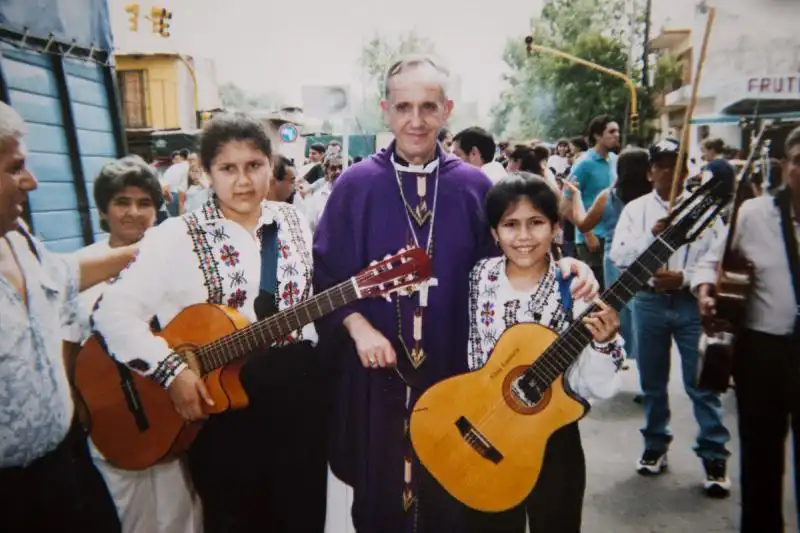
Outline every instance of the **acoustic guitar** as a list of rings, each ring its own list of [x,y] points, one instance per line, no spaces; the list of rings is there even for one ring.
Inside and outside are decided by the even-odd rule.
[[[411,441],[421,463],[450,494],[465,505],[484,512],[497,512],[512,508],[522,502],[535,487],[543,464],[548,439],[558,429],[582,418],[590,408],[586,402],[572,393],[565,384],[564,374],[593,338],[580,319],[597,309],[592,304],[582,315],[578,316],[562,335],[538,324],[518,324],[502,333],[485,366],[479,370],[442,381],[426,391],[413,407],[410,424]],[[669,225],[635,262],[623,272],[618,280],[601,295],[602,300],[619,312],[680,246],[692,241],[712,222],[727,201],[727,195],[720,193],[722,182],[712,178],[668,217]]]
[[[769,141],[764,139],[768,126],[765,124],[753,142],[751,151],[747,160],[736,179],[734,198],[730,215],[729,228],[724,251],[718,270],[714,293],[716,304],[716,313],[714,317],[704,317],[702,322],[704,331],[699,342],[698,353],[697,387],[719,393],[725,393],[730,386],[734,362],[734,352],[736,337],[744,323],[747,300],[752,289],[754,270],[753,264],[731,247],[737,227],[739,209],[744,202],[755,197],[754,191],[750,180],[755,159],[759,154],[768,160]]]
[[[426,280],[431,274],[430,260],[424,250],[413,248],[371,265],[359,274],[307,300],[253,324],[237,311],[221,305],[197,304],[184,308],[158,335],[166,340],[171,349],[183,356],[189,366],[202,375],[215,406],[203,406],[210,415],[248,406],[248,399],[239,379],[240,370],[248,355],[338,308],[361,298],[386,296],[398,291],[408,291]],[[178,415],[166,390],[148,378],[131,371],[108,355],[99,339],[95,335],[86,342],[77,358],[73,382],[88,417],[86,424],[93,443],[110,463],[121,469],[140,470],[176,457],[186,450],[202,426],[202,422],[187,423]]]

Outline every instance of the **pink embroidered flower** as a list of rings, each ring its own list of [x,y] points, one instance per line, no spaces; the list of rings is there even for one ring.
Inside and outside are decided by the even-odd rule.
[[[284,304],[291,305],[295,303],[300,295],[300,291],[298,285],[294,281],[290,281],[285,284],[284,289],[281,295]]]
[[[220,258],[227,266],[232,267],[239,263],[239,252],[231,245],[226,244],[221,247],[220,252]]]
[[[480,313],[481,319],[482,324],[487,327],[491,325],[493,322],[495,314],[494,304],[488,301],[483,303],[482,308]]]
[[[290,247],[288,244],[284,243],[279,239],[278,238],[277,245],[278,250],[283,257],[284,259],[288,259],[291,255],[290,251]]]
[[[241,308],[246,300],[246,290],[237,289],[228,299],[227,304],[230,308],[237,309]]]
[[[489,272],[487,276],[489,281],[493,283],[497,281],[499,277],[499,273],[495,270],[493,270]]]

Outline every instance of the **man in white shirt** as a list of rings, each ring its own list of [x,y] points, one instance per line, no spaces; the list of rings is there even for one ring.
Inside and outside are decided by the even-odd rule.
[[[84,433],[77,419],[65,368],[60,334],[62,328],[71,326],[76,319],[79,292],[117,274],[132,259],[134,249],[128,246],[87,260],[50,252],[33,236],[20,218],[28,194],[37,188],[37,180],[26,167],[28,153],[24,141],[26,127],[21,117],[9,106],[0,101],[0,307],[3,311],[0,326],[0,401],[3,419],[0,429],[0,529],[4,533],[48,533],[66,528],[84,532],[113,533],[119,527],[115,516],[106,517],[105,510],[114,511],[101,480],[88,459]]]
[[[325,179],[321,184],[314,189],[310,190],[305,197],[296,202],[296,206],[305,216],[308,221],[312,231],[315,231],[326,204],[331,193],[334,182],[341,175],[343,168],[343,161],[340,153],[332,153],[325,156],[323,167],[325,174]]]
[[[722,405],[718,394],[698,388],[695,383],[698,361],[698,343],[702,332],[696,297],[688,290],[696,262],[708,251],[714,235],[723,229],[718,221],[694,242],[683,246],[673,253],[664,269],[658,271],[646,289],[637,293],[634,300],[635,326],[639,339],[648,339],[640,345],[637,357],[646,423],[641,431],[644,438],[645,449],[636,466],[638,473],[645,475],[659,475],[667,469],[667,453],[672,437],[669,427],[670,414],[667,389],[670,371],[670,352],[673,339],[677,345],[681,358],[684,387],[693,404],[695,417],[700,428],[695,451],[702,461],[705,471],[704,489],[710,497],[724,497],[729,494],[730,484],[726,471],[728,432],[722,421]],[[668,203],[678,152],[678,141],[665,140],[651,148],[650,179],[653,183],[654,191],[627,204],[621,214],[614,235],[610,258],[621,270],[631,265],[665,228],[664,218],[668,215]]]
[[[741,533],[779,533],[784,531],[783,510],[783,490],[785,463],[785,445],[788,429],[792,428],[795,465],[800,452],[800,403],[797,398],[800,385],[798,342],[798,300],[787,248],[787,237],[797,240],[800,229],[796,214],[800,211],[800,128],[796,128],[786,139],[783,173],[787,186],[778,193],[776,198],[764,196],[747,201],[741,207],[732,241],[732,249],[755,266],[752,291],[747,301],[744,328],[737,337],[733,371],[740,438],[742,511]],[[716,304],[714,292],[718,267],[725,248],[727,235],[720,235],[712,249],[698,264],[692,277],[692,287],[697,291],[701,315],[713,317]],[[795,487],[800,486],[800,472],[794,467]],[[798,258],[796,248],[792,253],[797,271]]]
[[[463,130],[453,137],[453,153],[463,161],[482,170],[490,179],[494,183],[506,176],[506,171],[502,164],[494,160],[496,150],[496,146],[492,135],[484,129],[477,127],[471,127]]]

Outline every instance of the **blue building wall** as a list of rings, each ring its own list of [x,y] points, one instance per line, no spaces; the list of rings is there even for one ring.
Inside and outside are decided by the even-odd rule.
[[[107,85],[111,79],[104,70],[108,67],[92,62],[66,58],[19,48],[4,42],[0,46],[0,70],[8,101],[23,117],[29,127],[25,140],[29,151],[28,166],[39,181],[39,188],[29,195],[30,223],[35,234],[53,251],[64,252],[74,251],[92,242],[100,232],[91,183],[104,163],[121,155],[118,136],[122,133],[115,127],[116,101],[109,102],[109,94],[115,94]]]

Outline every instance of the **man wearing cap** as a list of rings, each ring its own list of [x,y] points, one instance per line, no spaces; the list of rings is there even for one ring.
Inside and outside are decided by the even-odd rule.
[[[688,290],[697,261],[709,250],[714,237],[723,230],[722,221],[718,220],[694,242],[683,246],[672,254],[666,266],[658,271],[643,290],[637,293],[634,300],[637,335],[649,341],[640,345],[637,359],[645,414],[645,424],[641,431],[644,438],[644,451],[636,466],[638,473],[645,475],[659,475],[667,469],[667,451],[672,438],[669,428],[670,413],[667,388],[669,380],[672,339],[676,343],[680,354],[684,387],[692,402],[699,432],[694,450],[701,460],[705,471],[704,490],[710,497],[726,497],[730,492],[730,483],[726,471],[728,432],[722,421],[722,408],[719,395],[696,387],[695,383],[698,361],[698,345],[701,333],[701,324],[696,297]],[[673,139],[665,139],[650,148],[649,178],[653,185],[653,192],[630,202],[622,211],[614,236],[610,258],[620,268],[625,268],[634,262],[664,229],[675,168],[678,163],[679,143]],[[682,160],[681,185],[686,175],[686,161]],[[677,203],[683,200],[682,194]]]

